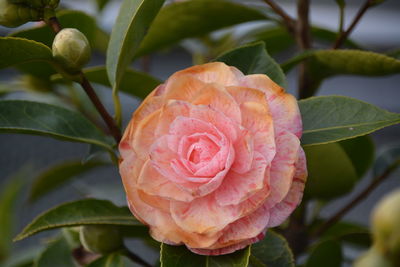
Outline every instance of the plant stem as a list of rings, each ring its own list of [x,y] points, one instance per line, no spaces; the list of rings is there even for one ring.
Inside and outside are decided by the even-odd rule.
[[[311,48],[311,37],[309,21],[309,12],[310,0],[298,0],[297,4],[298,22],[297,21],[296,40],[301,52],[307,50]],[[305,98],[311,96],[311,86],[312,82],[310,73],[309,72],[309,65],[306,61],[299,65],[298,91],[300,99]]]
[[[340,33],[340,34],[336,40],[332,48],[335,49],[337,49],[341,47],[341,46],[347,38],[351,33],[362,17],[368,9],[372,6],[373,6],[372,1],[373,0],[366,0],[366,1],[364,4],[360,9],[350,25],[346,31]]]
[[[92,86],[82,71],[78,74],[81,76],[81,80],[80,84],[97,110],[106,124],[109,129],[110,133],[118,144],[121,138],[121,133],[113,118],[109,114],[95,92]],[[50,17],[46,22],[53,30],[56,34],[62,30],[62,26],[56,17]]]
[[[384,173],[372,180],[370,184],[362,191],[352,200],[350,202],[337,212],[329,219],[311,234],[312,237],[318,237],[343,218],[344,215],[352,209],[364,199],[376,188],[385,180],[389,177],[392,172],[400,165],[400,160],[396,161],[386,169]]]
[[[344,30],[344,15],[345,7],[342,5],[340,5],[339,8],[339,26],[338,31],[339,35],[343,34]]]
[[[152,267],[152,265],[151,265],[145,261],[137,255],[126,248],[123,249],[123,254],[134,262],[135,262],[142,265],[146,267]]]
[[[273,11],[277,14],[283,19],[283,23],[287,29],[291,34],[295,34],[295,20],[290,17],[283,9],[272,0],[264,0],[264,2],[270,6]]]

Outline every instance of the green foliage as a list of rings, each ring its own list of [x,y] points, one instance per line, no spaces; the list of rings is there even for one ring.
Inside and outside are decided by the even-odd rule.
[[[180,41],[186,38],[197,37],[222,28],[250,21],[267,19],[267,17],[257,10],[249,8],[243,5],[221,0],[198,0],[194,1],[189,1],[177,2],[169,5],[162,9],[159,14],[155,19],[148,32],[140,48],[136,53],[135,57],[141,56],[167,47]]]
[[[309,257],[304,267],[318,267],[322,266],[331,267],[342,267],[342,252],[341,247],[339,243],[335,241],[323,241],[315,246],[311,252]]]
[[[121,78],[119,90],[120,91],[139,98],[143,99],[162,82],[146,73],[144,73],[130,69],[127,69]],[[106,71],[105,67],[94,67],[83,70],[89,81],[100,84],[105,86],[112,87],[107,77]]]
[[[251,248],[250,265],[256,267],[294,267],[294,259],[293,255],[285,238],[278,234],[273,231],[269,230],[266,234],[264,239],[252,245]]]
[[[53,266],[62,267],[69,267],[78,266],[74,261],[68,242],[64,238],[60,237],[54,241],[49,244],[48,246],[35,261],[33,267],[55,267]]]
[[[131,266],[126,264],[126,259],[121,254],[117,253],[113,253],[108,255],[103,256],[86,266],[89,267],[122,267]]]
[[[249,262],[250,252],[250,246],[244,249],[237,251],[233,253],[220,256],[204,256],[192,253],[184,246],[171,246],[164,243],[161,246],[161,255],[160,257],[161,267],[186,267],[189,262],[190,262],[192,266],[196,266],[200,267],[204,266],[211,267],[247,267]]]
[[[108,201],[92,199],[85,199],[76,201],[65,203],[53,208],[38,216],[27,226],[23,230],[15,239],[17,241],[25,238],[42,231],[58,228],[85,225],[101,224],[106,225],[114,225],[138,227],[142,227],[142,224],[137,221],[132,215],[128,208],[122,207],[118,207]]]
[[[352,138],[370,133],[382,128],[399,123],[400,121],[400,114],[392,113],[381,109],[365,102],[352,98],[341,96],[321,96],[299,101],[299,106],[301,111],[303,123],[303,136],[301,141],[303,145],[311,145],[324,144]]]
[[[340,242],[349,244],[365,248],[371,246],[372,240],[369,229],[365,226],[357,224],[352,222],[340,221],[335,224],[330,228],[321,236],[321,240],[334,240]],[[319,223],[323,221],[322,219]]]
[[[5,185],[2,185],[0,193],[0,256],[0,262],[4,261],[9,255],[11,251],[12,240],[12,236],[15,230],[14,227],[15,227],[16,213],[16,205],[22,190],[24,183],[25,176],[31,171],[31,166],[25,166],[15,174],[10,177]]]
[[[138,1],[124,0],[121,6],[120,11],[113,29],[107,54],[107,72],[111,84],[118,87],[125,70],[132,60],[134,54],[137,50],[147,32],[148,28],[164,2],[164,0],[142,0]]]
[[[285,76],[282,70],[273,58],[269,56],[265,49],[264,43],[260,42],[254,44],[243,46],[228,52],[220,56],[213,61],[223,62],[230,66],[234,66],[240,70],[246,75],[253,74],[264,74],[268,75],[271,79],[284,88],[287,87],[287,84]]]
[[[2,112],[0,119],[0,132],[24,133],[49,136],[70,141],[81,142],[98,145],[112,151],[112,147],[113,143],[111,139],[105,135],[92,123],[79,113],[55,106],[47,104],[36,102],[13,100],[4,100],[0,102],[0,109]]]
[[[395,144],[389,147],[379,155],[375,162],[373,170],[375,176],[379,176],[383,174],[389,167],[394,166],[400,166],[400,144]]]
[[[32,202],[36,201],[64,184],[79,175],[81,175],[94,169],[97,167],[105,165],[105,163],[97,161],[91,161],[84,163],[80,161],[68,161],[56,165],[49,168],[45,171],[37,176],[34,181],[31,187],[29,199]]]

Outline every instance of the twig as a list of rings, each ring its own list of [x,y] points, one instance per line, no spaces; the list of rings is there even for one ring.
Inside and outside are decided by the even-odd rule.
[[[376,188],[386,179],[390,176],[390,174],[400,165],[400,160],[395,162],[387,168],[383,174],[372,180],[370,184],[351,201],[341,209],[337,212],[329,219],[311,234],[312,237],[318,237],[339,221],[344,215],[352,209],[364,199]]]
[[[114,120],[108,113],[104,106],[101,102],[94,90],[92,86],[84,74],[81,72],[78,74],[82,77],[80,84],[92,102],[104,121],[109,129],[111,135],[113,136],[118,144],[121,138],[121,133]],[[50,17],[46,22],[53,30],[56,34],[57,33],[62,30],[62,26],[56,17]]]
[[[263,0],[264,2],[270,6],[272,10],[273,10],[283,19],[283,23],[287,29],[291,34],[295,34],[295,20],[290,17],[283,9],[272,0]]]
[[[309,12],[310,0],[298,0],[297,10],[298,16],[297,28],[296,33],[296,40],[299,47],[302,52],[311,48],[311,37],[309,21]],[[310,96],[311,84],[312,84],[311,77],[309,74],[309,67],[307,62],[303,62],[299,68],[298,89],[300,99]]]
[[[340,34],[336,40],[332,48],[335,49],[339,48],[351,33],[362,17],[368,9],[372,6],[373,6],[373,0],[366,0],[366,1],[364,4],[360,9],[350,25],[346,31],[340,33]]]
[[[123,249],[123,254],[134,262],[135,262],[142,265],[146,267],[152,267],[152,265],[151,265],[145,261],[137,255],[126,248]]]

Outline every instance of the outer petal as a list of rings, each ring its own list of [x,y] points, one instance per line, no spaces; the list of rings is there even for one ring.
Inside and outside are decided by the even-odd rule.
[[[265,159],[260,153],[256,152],[254,158],[251,168],[247,173],[241,174],[231,171],[228,173],[220,187],[215,191],[215,197],[218,204],[223,206],[230,205],[237,205],[245,199],[246,199],[250,196],[264,187],[265,178],[265,174],[267,166],[267,163]]]
[[[274,227],[279,225],[287,219],[287,218],[293,211],[301,201],[307,176],[306,161],[305,155],[303,150],[304,149],[300,148],[299,153],[299,157],[296,163],[296,170],[291,187],[288,193],[284,199],[279,203],[270,209],[271,218],[269,222],[268,227]]]
[[[226,86],[233,85],[238,85],[238,80],[241,76],[239,71],[237,69],[230,67],[223,63],[219,62],[215,62],[206,64],[194,66],[178,72],[171,76],[172,79],[178,76],[185,75],[191,75],[200,80],[206,83],[216,83],[221,84]]]
[[[159,122],[160,115],[162,110],[157,110],[143,119],[137,126],[133,139],[133,143],[132,145],[137,154],[140,158],[144,159],[148,158],[149,152],[150,152],[150,148],[154,142],[156,138],[156,129]]]
[[[275,131],[278,135],[282,131],[289,131],[295,135],[300,138],[302,133],[302,127],[300,111],[299,110],[296,99],[291,95],[285,93],[284,90],[275,83],[269,78],[265,75],[255,74],[246,76],[242,79],[241,84],[243,86],[260,89],[264,91],[274,120]]]
[[[295,165],[298,159],[300,147],[300,142],[298,138],[294,135],[289,132],[285,132],[276,138],[277,153],[272,163],[270,174],[270,181],[271,193],[267,199],[266,204],[268,207],[272,207],[277,203],[281,202],[288,192],[291,186],[294,174],[296,169]]]
[[[193,99],[194,95],[196,95],[202,88],[206,86],[206,83],[191,75],[172,75],[168,80],[165,86],[165,95],[164,93],[165,101],[170,100],[178,100],[189,101]]]
[[[140,174],[137,184],[138,184],[138,188],[151,195],[158,196],[171,200],[175,200],[187,202],[192,201],[193,197],[187,192],[178,187],[167,178],[162,175],[154,168],[149,159],[144,165]],[[166,201],[165,199],[160,201]]]

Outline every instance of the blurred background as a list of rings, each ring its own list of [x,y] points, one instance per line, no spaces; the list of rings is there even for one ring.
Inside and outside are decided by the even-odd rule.
[[[67,160],[80,160],[87,155],[89,147],[83,144],[64,142],[44,137],[12,134],[0,134],[0,192],[7,180],[23,166],[28,166],[26,182],[30,183],[40,172],[57,163]],[[89,196],[112,200],[119,205],[125,205],[123,189],[117,169],[111,166],[105,166],[81,176],[84,179],[76,179],[60,189],[31,205],[25,200],[20,200],[16,228],[19,230],[45,209],[68,200]],[[400,75],[373,78],[342,76],[324,80],[318,95],[344,95],[363,100],[390,111],[400,113]],[[400,48],[400,0],[388,0],[382,4],[368,11],[351,36],[351,39],[369,50],[385,52]],[[199,59],[191,56],[193,52],[198,53],[203,49],[197,40],[186,40],[180,44],[135,62],[134,67],[148,72],[152,75],[163,80],[176,71],[190,66]],[[95,1],[69,0],[60,2],[66,7],[82,11],[94,16],[103,30],[110,33],[119,9],[120,1],[110,1],[99,14]],[[362,203],[345,216],[348,220],[368,225],[371,208],[385,193],[399,186],[400,171],[397,171]],[[312,24],[336,31],[338,23],[338,9],[334,0],[312,1],[311,16]],[[376,156],[396,142],[400,143],[400,126],[392,126],[371,135],[376,145]],[[372,177],[371,170],[357,186],[355,191],[347,196],[336,200],[324,208],[323,215],[328,217],[368,183]],[[250,30],[265,26],[264,22],[250,22],[212,34],[216,38],[229,32],[236,36],[240,36]],[[31,99],[52,103],[53,99],[45,94],[36,93],[26,94],[19,91],[3,96],[8,99]],[[124,126],[140,101],[126,95],[122,95]],[[20,81],[16,80],[18,72],[12,69],[0,70],[0,89],[10,82],[20,87]],[[348,24],[364,1],[352,0],[347,2],[345,21]],[[30,247],[47,237],[45,233],[15,244],[17,250],[23,247]],[[99,86],[95,87],[111,112],[113,111],[110,91]],[[297,74],[295,69],[288,76],[289,86],[287,90],[296,95]],[[278,1],[289,13],[295,16],[295,1]],[[280,63],[289,58],[295,51],[289,51],[272,54]],[[104,55],[97,52],[90,65],[103,65],[105,60]],[[254,0],[242,0],[237,2],[254,6],[264,7],[265,3]],[[10,33],[10,29],[0,27],[0,35],[5,36]],[[349,249],[345,252],[354,256],[359,252],[353,249]],[[156,259],[157,255],[151,252],[146,252],[148,257]],[[137,244],[136,253],[140,254],[141,246]],[[24,25],[25,29],[33,25]]]

